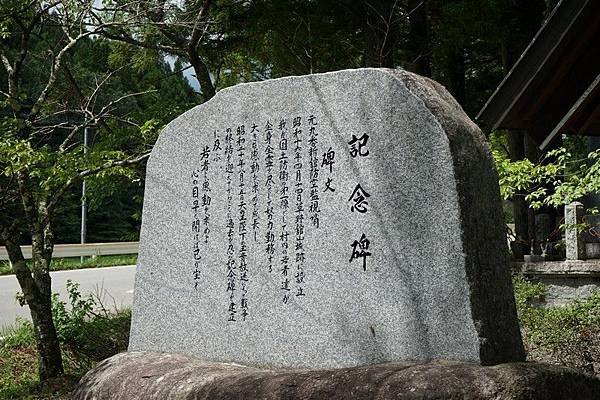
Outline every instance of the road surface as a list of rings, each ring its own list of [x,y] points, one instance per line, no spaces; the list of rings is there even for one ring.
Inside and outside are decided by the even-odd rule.
[[[97,294],[101,297],[104,305],[108,308],[131,306],[133,297],[135,266],[127,266],[109,267],[62,271],[51,272],[53,292],[60,293],[62,301],[68,301],[66,289],[66,281],[70,280],[79,283],[82,295]],[[0,276],[0,328],[14,324],[16,317],[19,316],[30,320],[29,310],[27,306],[21,308],[15,299],[15,293],[21,290],[14,275],[7,276]]]

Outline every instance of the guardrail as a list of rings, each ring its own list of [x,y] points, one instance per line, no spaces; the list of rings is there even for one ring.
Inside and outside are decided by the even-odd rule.
[[[97,243],[75,244],[59,244],[54,246],[53,257],[56,258],[103,255],[138,254],[139,242],[113,242],[111,243]],[[31,246],[21,246],[25,259],[31,259],[32,253]],[[8,255],[5,247],[0,246],[0,260],[8,260]]]

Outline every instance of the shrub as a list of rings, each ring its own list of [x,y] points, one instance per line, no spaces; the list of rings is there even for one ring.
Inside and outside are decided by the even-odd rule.
[[[126,349],[129,341],[130,316],[130,309],[109,311],[100,300],[98,296],[89,295],[84,298],[81,294],[77,283],[67,281],[67,289],[70,307],[54,293],[52,300],[52,311],[59,339],[64,350],[68,350],[71,362],[76,362],[82,368],[89,368],[96,362],[102,360]]]
[[[3,338],[0,342],[0,399],[30,398],[35,399],[69,399],[69,393],[80,377],[98,362],[126,349],[128,343],[131,314],[129,310],[107,310],[97,296],[82,297],[77,283],[67,282],[68,303],[61,301],[56,293],[52,298],[52,311],[62,351],[66,375],[48,387],[40,387],[37,372],[37,353],[34,329],[30,321],[18,320],[16,326],[0,333]]]
[[[581,369],[587,372],[600,374],[600,292],[594,292],[587,298],[574,300],[563,307],[544,307],[540,305],[547,292],[547,286],[540,283],[533,284],[520,277],[514,279],[515,296],[525,344],[529,359],[539,361],[555,363]]]

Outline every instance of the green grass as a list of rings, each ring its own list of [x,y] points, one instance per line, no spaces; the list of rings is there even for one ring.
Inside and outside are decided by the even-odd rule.
[[[0,342],[0,399],[45,399],[66,400],[77,381],[77,376],[68,374],[43,386],[39,382],[37,374],[37,356],[33,328],[28,321],[20,320],[14,327],[7,329],[0,333],[5,339]]]
[[[134,265],[137,261],[137,254],[133,254],[129,255],[99,256],[85,258],[82,264],[79,257],[53,259],[51,265],[51,271],[68,270],[72,270],[86,268],[94,268],[124,265]],[[0,275],[8,275],[13,273],[8,261],[0,261]]]
[[[70,399],[70,394],[81,377],[100,361],[126,349],[128,344],[131,313],[129,309],[121,310],[107,310],[92,297],[82,297],[76,284],[69,284],[70,309],[56,295],[53,299],[53,313],[64,361],[65,375],[41,385],[38,379],[37,370],[38,365],[34,331],[31,323],[21,319],[12,327],[0,330],[0,358],[0,399],[63,400]]]
[[[528,360],[544,362],[572,367],[600,376],[600,291],[593,292],[589,297],[582,299],[576,299],[561,307],[540,307],[549,288],[541,283],[531,283],[520,277],[514,279],[515,295],[520,322],[523,334],[523,339],[528,355]]]

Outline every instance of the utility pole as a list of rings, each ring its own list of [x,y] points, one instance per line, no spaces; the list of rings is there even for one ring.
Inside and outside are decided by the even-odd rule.
[[[86,192],[86,181],[84,177],[82,184],[81,210],[81,229],[80,233],[81,237],[81,244],[86,243],[86,222],[87,215]],[[84,146],[83,151],[84,149],[84,155],[87,154],[88,138],[88,125],[84,129],[84,140],[83,142]],[[82,254],[80,257],[80,262],[82,265],[84,261],[84,257]]]

